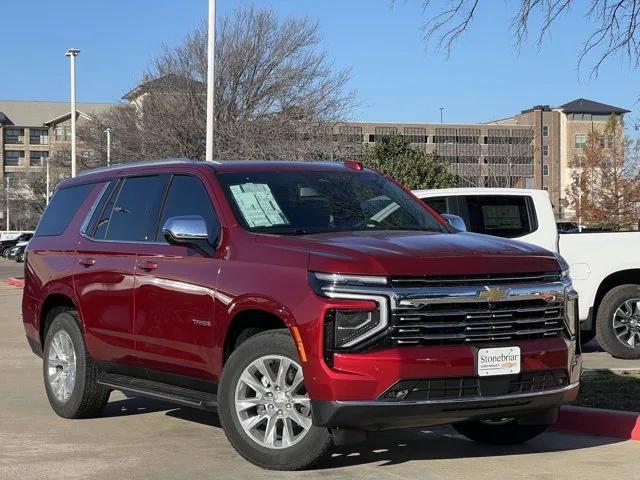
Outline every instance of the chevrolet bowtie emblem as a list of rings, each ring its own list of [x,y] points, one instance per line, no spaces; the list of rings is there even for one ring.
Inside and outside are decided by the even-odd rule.
[[[477,297],[484,299],[491,303],[494,303],[506,299],[509,295],[509,289],[503,289],[485,286],[485,287],[477,292]]]

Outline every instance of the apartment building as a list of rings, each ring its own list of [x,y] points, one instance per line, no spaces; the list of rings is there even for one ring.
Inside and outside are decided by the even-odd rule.
[[[70,148],[71,132],[70,124],[71,114],[68,102],[0,100],[0,165],[0,182],[5,186],[8,180],[10,185],[19,186],[25,173],[44,171],[46,159],[58,153],[68,152]],[[114,105],[106,103],[77,103],[77,120],[79,127],[84,122],[91,120],[92,115],[106,110]],[[78,155],[89,157],[93,154],[90,149],[83,148],[79,144]]]
[[[425,124],[354,122],[337,126],[339,133],[356,143],[358,138],[363,145],[373,144],[388,135],[399,134],[408,138],[415,147],[424,149],[428,153],[435,153],[439,159],[447,164],[450,171],[458,176],[461,187],[499,187],[542,188],[549,192],[556,216],[561,220],[568,220],[573,216],[566,196],[571,180],[570,160],[581,154],[589,132],[603,129],[606,122],[611,115],[624,116],[630,110],[584,99],[577,99],[557,107],[538,105],[507,118],[479,124]]]

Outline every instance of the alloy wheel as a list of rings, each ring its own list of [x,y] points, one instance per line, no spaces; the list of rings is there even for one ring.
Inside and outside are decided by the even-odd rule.
[[[310,400],[304,386],[302,368],[298,363],[285,356],[269,355],[257,359],[245,368],[238,380],[235,392],[235,408],[238,419],[245,433],[260,446],[272,449],[281,449],[293,446],[305,437],[312,427]]]
[[[75,385],[76,375],[76,358],[74,346],[71,338],[66,331],[62,330],[56,333],[52,338],[47,361],[47,367],[48,379],[51,391],[58,401],[66,402],[72,393]]]
[[[640,298],[628,299],[615,310],[612,321],[613,323],[613,329],[617,339],[624,345],[634,349],[640,346]]]

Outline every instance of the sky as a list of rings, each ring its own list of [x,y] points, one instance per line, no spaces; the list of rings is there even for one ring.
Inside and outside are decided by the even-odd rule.
[[[421,39],[422,14],[420,0],[222,0],[217,0],[218,16],[228,15],[241,5],[271,8],[280,16],[306,16],[319,22],[322,37],[321,46],[338,68],[351,68],[350,88],[356,92],[359,104],[352,114],[352,121],[440,122],[440,107],[444,107],[444,121],[453,123],[482,122],[505,117],[537,104],[557,105],[581,97],[628,108],[634,118],[639,118],[640,72],[635,72],[619,58],[606,62],[597,78],[592,78],[588,64],[578,71],[576,63],[584,33],[590,28],[589,20],[576,11],[561,19],[539,50],[533,40],[518,52],[510,26],[511,7],[516,3],[491,0],[479,14],[473,27],[455,46],[450,57],[426,48]],[[68,100],[68,61],[63,54],[70,47],[82,49],[77,64],[78,101],[97,102],[114,102],[138,83],[150,63],[161,51],[163,45],[175,46],[207,17],[207,0],[69,0],[55,3],[39,0],[1,1],[0,24],[5,46],[0,64],[0,99],[49,100]]]

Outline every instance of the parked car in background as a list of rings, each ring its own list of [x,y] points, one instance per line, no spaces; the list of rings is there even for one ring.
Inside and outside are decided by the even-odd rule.
[[[12,259],[21,264],[24,260],[26,247],[27,247],[30,241],[23,241],[18,243],[15,247],[11,248],[7,256],[8,259]]]
[[[589,341],[596,335],[601,346],[615,357],[631,359],[640,358],[640,232],[608,232],[591,229],[571,230],[576,233],[563,233],[558,231],[548,193],[542,190],[494,188],[462,188],[458,189],[424,190],[415,191],[416,196],[440,213],[451,213],[463,218],[470,231],[528,242],[561,254],[568,262],[575,287],[579,294],[580,314],[583,342]]]
[[[476,442],[500,445],[522,443],[540,434],[555,420],[560,404],[576,399],[581,363],[577,334],[577,300],[562,258],[535,245],[455,231],[445,220],[390,179],[355,162],[210,162],[168,161],[113,167],[83,174],[60,183],[27,249],[22,313],[27,339],[34,352],[42,356],[45,391],[53,410],[62,417],[77,418],[100,415],[113,389],[193,407],[216,410],[229,441],[243,457],[264,468],[290,470],[309,467],[334,445],[365,438],[365,432],[450,423],[461,433]]]
[[[17,243],[30,240],[33,236],[33,232],[23,232],[4,240],[0,240],[0,255],[6,259],[10,250],[17,245]]]

